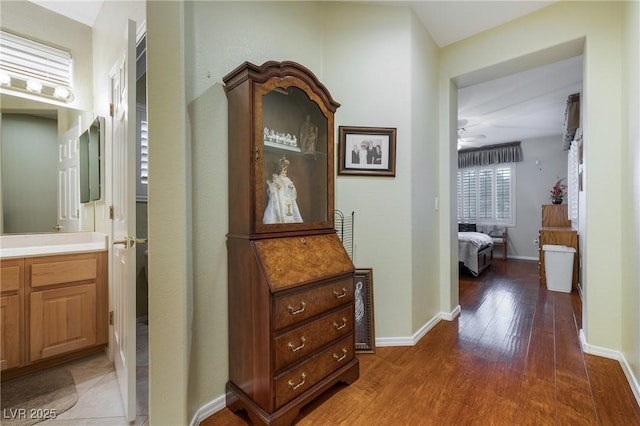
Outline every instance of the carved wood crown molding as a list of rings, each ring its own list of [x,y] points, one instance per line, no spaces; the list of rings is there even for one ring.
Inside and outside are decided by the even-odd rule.
[[[289,61],[277,62],[279,61],[269,61],[259,66],[246,61],[223,78],[225,85],[225,90],[228,91],[241,84],[247,80],[251,80],[257,83],[263,83],[272,78],[281,78],[294,77],[299,79],[306,83],[315,94],[319,96],[330,111],[334,113],[341,104],[334,100],[325,85],[321,83],[312,71],[297,62]]]

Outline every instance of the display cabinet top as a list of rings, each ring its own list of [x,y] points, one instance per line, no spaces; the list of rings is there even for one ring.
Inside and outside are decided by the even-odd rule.
[[[232,71],[223,78],[227,92],[246,81],[249,80],[259,83],[263,83],[272,78],[278,78],[295,77],[305,82],[323,101],[329,110],[335,113],[340,104],[334,100],[328,90],[318,79],[313,72],[301,64],[291,61],[269,61],[259,66],[249,62],[245,62]]]

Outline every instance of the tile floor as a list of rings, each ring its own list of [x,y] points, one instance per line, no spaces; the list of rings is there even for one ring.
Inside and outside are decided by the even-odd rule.
[[[68,410],[58,415],[56,419],[49,420],[39,424],[61,426],[75,426],[106,425],[113,426],[148,425],[148,324],[144,321],[137,321],[137,415],[135,423],[128,423],[125,418],[119,388],[113,363],[109,361],[105,353],[101,353],[67,364],[63,368],[69,369],[74,379],[78,396],[78,402]]]

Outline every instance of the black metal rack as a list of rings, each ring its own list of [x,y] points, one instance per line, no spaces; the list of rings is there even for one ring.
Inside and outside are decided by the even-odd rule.
[[[355,212],[351,212],[350,216],[345,216],[343,212],[339,210],[334,210],[334,226],[337,232],[337,234],[344,247],[353,262],[353,246],[354,224],[354,218]]]

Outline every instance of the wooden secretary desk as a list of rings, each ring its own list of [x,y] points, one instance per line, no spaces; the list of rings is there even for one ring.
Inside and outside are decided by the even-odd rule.
[[[229,144],[229,232],[227,237],[228,261],[229,378],[226,396],[227,406],[233,411],[245,409],[254,424],[291,425],[303,406],[339,381],[351,383],[359,378],[359,364],[355,354],[354,321],[354,266],[334,231],[334,114],[338,106],[325,87],[308,69],[297,63],[271,61],[259,66],[246,62],[224,77],[228,102]]]
[[[539,229],[539,277],[541,284],[546,285],[546,275],[545,270],[543,245],[562,245],[575,248],[576,252],[574,256],[572,283],[572,288],[577,289],[579,274],[579,264],[578,235],[577,231],[571,227],[571,222],[568,218],[567,204],[552,205],[542,205],[542,228]]]

